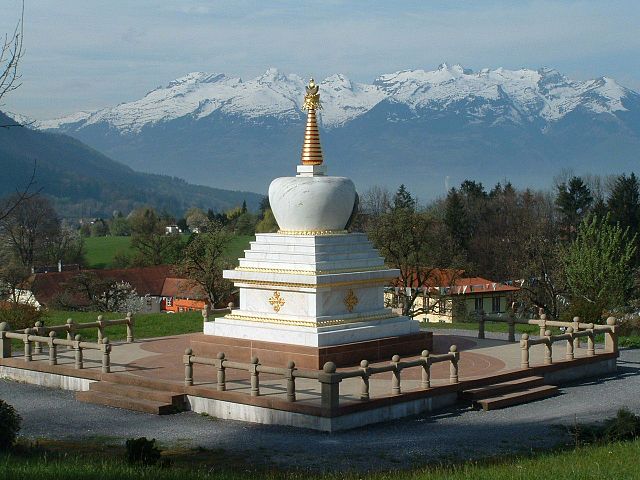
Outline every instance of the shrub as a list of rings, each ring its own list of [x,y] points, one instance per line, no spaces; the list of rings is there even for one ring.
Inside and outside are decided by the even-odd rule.
[[[630,440],[633,440],[640,437],[640,416],[635,415],[626,408],[621,408],[615,417],[606,420],[600,425],[577,425],[571,429],[572,433],[576,439],[576,443],[607,443]]]
[[[11,302],[0,302],[0,322],[6,322],[12,330],[23,330],[27,328],[33,327],[35,323],[42,318],[43,312],[31,305]]]
[[[2,400],[0,400],[0,451],[8,450],[15,442],[20,426],[22,419],[12,405],[8,404]]]
[[[158,464],[157,463],[161,456],[161,451],[156,446],[156,439],[149,440],[145,437],[141,437],[136,439],[128,439],[126,442],[126,447],[128,462],[132,464],[138,463],[146,466]]]

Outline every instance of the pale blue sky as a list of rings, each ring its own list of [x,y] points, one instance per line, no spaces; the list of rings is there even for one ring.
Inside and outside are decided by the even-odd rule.
[[[197,0],[25,0],[25,56],[22,64],[23,86],[1,102],[0,108],[44,119],[83,110],[92,110],[139,98],[153,88],[192,71],[221,72],[250,79],[273,66],[285,72],[320,78],[340,72],[357,81],[371,81],[380,74],[411,68],[435,69],[440,62],[459,63],[474,70],[486,67],[527,68],[552,67],[577,80],[609,75],[633,90],[640,90],[640,1],[457,1],[321,1],[236,1],[224,2]],[[12,30],[19,13],[21,0],[0,0],[0,32]]]

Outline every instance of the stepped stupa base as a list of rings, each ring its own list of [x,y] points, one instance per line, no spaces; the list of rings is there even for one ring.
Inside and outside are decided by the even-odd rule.
[[[325,362],[332,361],[339,367],[358,366],[361,360],[366,359],[371,362],[389,360],[393,355],[408,356],[419,355],[424,349],[432,351],[433,337],[432,332],[419,332],[405,335],[388,337],[372,340],[328,346],[315,347],[263,341],[213,335],[199,335],[191,340],[191,347],[195,355],[215,358],[219,352],[224,352],[226,358],[240,362],[249,362],[252,357],[257,357],[261,364],[272,366],[285,367],[288,361],[294,361],[297,368],[310,369],[322,369]]]

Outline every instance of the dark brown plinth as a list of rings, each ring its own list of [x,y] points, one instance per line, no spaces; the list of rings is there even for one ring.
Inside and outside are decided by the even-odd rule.
[[[211,335],[199,335],[192,338],[191,345],[194,355],[215,358],[219,352],[224,352],[226,358],[241,362],[249,362],[252,356],[257,357],[261,364],[284,367],[289,360],[293,360],[298,368],[315,369],[321,369],[325,362],[332,361],[339,367],[355,366],[359,364],[361,360],[366,359],[372,362],[384,360],[390,360],[393,355],[408,356],[419,355],[422,350],[432,350],[433,334],[429,332],[420,332],[414,334],[392,337],[388,337],[370,341],[351,343],[326,347],[310,347],[226,337]]]

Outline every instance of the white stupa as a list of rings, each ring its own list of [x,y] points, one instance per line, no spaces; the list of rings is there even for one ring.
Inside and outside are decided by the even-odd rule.
[[[301,164],[297,168],[297,176],[276,178],[269,187],[270,204],[279,228],[279,232],[258,234],[236,269],[224,271],[224,277],[233,281],[240,293],[240,307],[224,317],[205,323],[204,334],[215,335],[217,347],[226,346],[225,352],[229,352],[233,345],[260,353],[261,360],[274,351],[280,352],[273,359],[294,358],[285,352],[330,352],[332,347],[351,345],[341,349],[356,351],[354,358],[380,346],[378,341],[388,339],[395,347],[405,336],[426,349],[426,334],[419,334],[418,324],[407,317],[397,315],[384,306],[384,286],[399,275],[399,270],[387,268],[382,257],[363,233],[347,233],[346,228],[358,200],[353,182],[349,178],[327,176],[322,154],[315,111],[320,108],[318,86],[311,80],[307,89],[304,106],[308,112]]]

